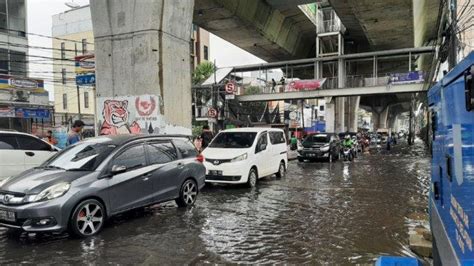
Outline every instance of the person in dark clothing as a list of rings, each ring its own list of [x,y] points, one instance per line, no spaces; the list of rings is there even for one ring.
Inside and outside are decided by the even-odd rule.
[[[207,126],[203,126],[203,131],[201,134],[201,149],[203,150],[209,145],[212,140],[214,136],[212,132],[211,130],[210,132],[209,126],[205,125]]]
[[[277,84],[275,80],[272,78],[272,93],[275,93],[275,88]]]

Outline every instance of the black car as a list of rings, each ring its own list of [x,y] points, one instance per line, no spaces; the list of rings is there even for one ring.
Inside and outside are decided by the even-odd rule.
[[[340,145],[340,141],[337,135],[332,133],[319,133],[315,134],[310,134],[303,140],[302,145],[298,150],[298,159],[301,163],[305,160],[313,160],[322,158],[327,159],[330,163],[335,159],[339,159]]]

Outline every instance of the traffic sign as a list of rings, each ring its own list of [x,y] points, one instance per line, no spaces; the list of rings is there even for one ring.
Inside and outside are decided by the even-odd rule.
[[[209,108],[208,113],[208,117],[215,118],[217,117],[217,110],[213,108]]]
[[[76,84],[79,85],[94,85],[95,83],[95,74],[87,74],[83,75],[77,75],[76,78]]]
[[[235,99],[235,95],[233,94],[226,94],[225,97],[226,100],[231,100]]]
[[[225,86],[225,90],[227,94],[234,94],[235,90],[235,84],[232,82],[227,82]]]

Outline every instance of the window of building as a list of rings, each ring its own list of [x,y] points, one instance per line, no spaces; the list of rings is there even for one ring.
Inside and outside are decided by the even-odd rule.
[[[84,92],[84,106],[85,108],[89,108],[89,94],[88,92]]]
[[[64,93],[62,99],[63,97],[63,110],[67,110],[67,95],[68,94]]]
[[[25,31],[26,33],[26,11],[25,0],[9,0],[7,5],[8,9],[8,27],[11,31],[9,32],[13,35],[17,35],[22,37],[26,37]]]
[[[6,14],[6,0],[0,0],[0,13]]]
[[[209,50],[207,46],[205,44],[203,48],[204,48],[204,58],[205,60],[209,60]]]
[[[0,49],[0,73],[3,74],[8,74],[9,72],[9,67],[8,50],[6,49]]]
[[[322,105],[320,107],[319,105],[319,110],[322,111],[324,111],[325,107],[326,106]]]
[[[66,84],[66,70],[64,67],[61,72],[62,78],[62,84]]]
[[[87,39],[82,39],[82,54],[86,54],[87,52]]]
[[[26,57],[26,53],[17,51],[14,51],[10,50],[10,74],[14,75],[18,75],[25,76],[27,70]]]
[[[65,51],[65,44],[63,41],[61,44],[61,59],[65,59],[66,58]]]

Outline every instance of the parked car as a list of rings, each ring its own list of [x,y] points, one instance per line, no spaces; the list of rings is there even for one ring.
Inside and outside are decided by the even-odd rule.
[[[40,166],[0,182],[0,226],[21,229],[28,232],[57,231],[61,232],[66,230],[80,237],[88,237],[96,234],[102,229],[107,218],[129,210],[171,200],[175,200],[179,208],[193,205],[201,188],[205,185],[205,168],[202,163],[202,159],[188,138],[179,136],[127,135],[118,135],[93,138],[75,144],[63,150]]]
[[[298,159],[301,163],[305,160],[312,160],[324,158],[331,162],[336,159],[339,159],[341,147],[340,145],[340,141],[337,135],[332,133],[317,133],[308,135],[302,142],[302,147],[298,151]]]
[[[285,136],[284,131],[280,129],[262,128],[239,128],[221,131],[213,140],[207,148],[203,151],[204,163],[207,169],[206,182],[216,183],[237,184],[245,183],[250,187],[255,187],[259,178],[275,174],[279,177],[285,176],[288,163],[287,152],[287,142]]]
[[[7,177],[16,175],[28,169],[32,168],[41,164],[55,154],[56,154],[59,149],[55,147],[35,136],[30,134],[13,131],[0,130],[0,181]]]

